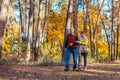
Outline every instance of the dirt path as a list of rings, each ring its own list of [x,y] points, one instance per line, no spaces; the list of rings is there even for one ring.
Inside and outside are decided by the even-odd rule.
[[[0,80],[120,80],[120,61],[118,61],[118,62],[102,64],[101,63],[97,64],[98,63],[93,64],[89,64],[88,67],[89,68],[85,71],[77,72],[79,71],[72,71],[72,69],[71,67],[71,71],[65,72],[64,71],[64,66],[52,66],[48,67],[38,66],[22,65],[4,65],[0,66]]]

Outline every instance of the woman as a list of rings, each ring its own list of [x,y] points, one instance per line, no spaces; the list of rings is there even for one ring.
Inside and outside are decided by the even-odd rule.
[[[87,67],[87,58],[88,50],[88,46],[87,48],[88,41],[85,31],[82,31],[81,34],[80,38],[79,36],[79,41],[76,41],[76,43],[79,43],[79,47],[78,60],[79,58],[78,63],[78,70],[81,70],[82,69],[81,65],[82,59],[82,55],[84,59],[84,65],[83,69],[84,71]]]

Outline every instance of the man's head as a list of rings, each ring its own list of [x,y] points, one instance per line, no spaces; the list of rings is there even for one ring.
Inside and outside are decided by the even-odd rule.
[[[70,34],[73,34],[74,32],[74,28],[72,26],[70,29]]]
[[[85,36],[86,34],[86,32],[85,31],[81,31],[81,36]]]

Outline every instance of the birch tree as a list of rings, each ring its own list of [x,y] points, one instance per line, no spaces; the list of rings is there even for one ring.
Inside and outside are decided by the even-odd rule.
[[[30,6],[29,15],[29,19],[28,32],[28,37],[27,50],[27,56],[26,61],[29,61],[31,56],[30,52],[31,54],[31,45],[32,35],[33,23],[33,16],[32,18],[33,14],[33,0],[30,0]]]

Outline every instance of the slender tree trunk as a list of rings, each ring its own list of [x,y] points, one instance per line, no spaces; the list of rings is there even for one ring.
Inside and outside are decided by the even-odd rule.
[[[113,36],[114,34],[113,41],[113,54],[115,56],[113,56],[115,60],[116,52],[116,48],[115,50],[116,44],[116,36],[114,31],[114,33]]]
[[[86,9],[86,11],[84,10],[85,17],[84,17],[84,31],[86,32],[87,31],[87,21],[88,21],[88,6],[89,6],[89,0],[85,0],[85,3],[84,0],[83,0],[84,5],[86,5],[86,8],[85,9]],[[85,4],[86,3],[86,4]]]
[[[32,48],[36,47],[35,46],[35,35],[36,35],[34,30],[36,29],[35,24],[35,7],[33,7],[33,28],[32,33],[33,31],[32,38]],[[33,4],[34,2],[36,0],[33,0]],[[34,3],[34,5],[35,5],[35,4]]]
[[[10,0],[3,0],[2,2],[0,14],[0,57],[2,57],[2,51],[3,37],[4,32],[6,21],[7,23],[7,15],[9,3]]]
[[[64,50],[66,41],[67,35],[69,32],[70,27],[70,23],[71,17],[70,17],[72,13],[72,9],[73,7],[72,6],[73,0],[69,0],[68,3],[68,7],[67,14],[66,23],[64,35],[64,43],[63,48],[62,52],[63,50],[62,55],[62,62],[66,61],[65,60],[66,55]]]
[[[88,18],[89,30],[90,37],[89,35],[90,39],[89,38],[90,42],[90,50],[91,58],[93,58],[93,52],[92,47],[93,49],[92,42],[92,33],[91,29],[92,31],[90,19],[90,14],[88,14],[89,20]]]
[[[44,21],[42,31],[42,40],[44,37],[44,29],[48,23],[47,19],[47,15],[48,5],[48,0],[45,0],[45,4],[44,15]],[[47,42],[48,42],[48,41],[47,40]]]
[[[19,0],[19,4],[20,12],[20,27],[21,25],[20,30],[20,42],[22,40],[23,42],[23,37],[22,36],[24,28],[23,25],[22,15],[22,11],[21,7],[22,9],[21,5],[21,1]]]
[[[50,0],[48,0],[48,4],[47,9],[48,9],[48,13],[49,15],[50,7]],[[48,44],[48,32],[47,30],[46,37],[46,41]],[[48,23],[47,21],[45,25],[49,24]]]
[[[113,1],[115,0],[112,0],[112,10],[111,23],[111,28],[112,26],[111,35],[111,61],[113,61],[113,44],[114,40],[113,42],[113,35],[114,37],[113,33],[114,35],[113,26],[114,23],[113,22],[114,17],[113,19]]]
[[[73,26],[75,29],[75,33],[78,34],[78,23],[77,16],[78,10],[77,1],[75,0],[73,0]]]
[[[48,43],[48,31],[47,30],[46,37],[44,38],[44,28],[46,28],[48,24],[47,16],[49,14],[49,4],[50,4],[50,0],[45,0],[45,9],[44,9],[44,23],[43,23],[43,27],[42,27],[42,39],[45,39],[46,43]],[[46,48],[48,49],[48,45],[45,45]],[[39,53],[42,54],[42,52]],[[42,51],[41,48],[40,49]],[[43,40],[44,41],[44,40]]]
[[[84,23],[83,24],[84,30],[85,32],[87,28],[86,27],[86,22],[85,18],[86,20],[85,16],[86,18],[85,8],[85,4],[84,0],[82,0],[83,2],[83,6],[84,18]]]
[[[47,23],[47,16],[46,18],[47,14],[47,12],[48,8],[47,10],[48,6],[48,0],[45,0],[45,8],[44,15],[45,13],[44,18],[43,28],[44,27],[45,27]],[[42,29],[42,31],[43,31],[43,30]]]
[[[30,5],[29,16],[29,20],[28,33],[28,38],[27,51],[27,56],[26,61],[29,61],[31,56],[30,52],[31,54],[31,45],[32,35],[33,23],[33,16],[32,18],[33,14],[33,0],[30,0]]]
[[[41,9],[42,9],[41,5],[42,1],[41,3],[42,0],[39,0],[39,11],[38,18],[37,31],[36,37],[35,44],[34,56],[34,60],[37,61],[38,61],[38,51],[39,47],[40,35],[41,22],[41,12],[42,14]]]
[[[107,33],[104,22],[102,18],[101,16],[101,18],[103,27],[105,31],[106,36],[108,45],[108,54],[110,57],[110,45],[109,38],[107,34]]]
[[[120,33],[120,0],[119,1],[119,9],[118,7],[119,11],[118,14],[119,12],[118,16],[118,20],[117,31],[117,40],[116,53],[116,61],[118,59],[119,49],[119,45],[120,41],[119,43]]]

